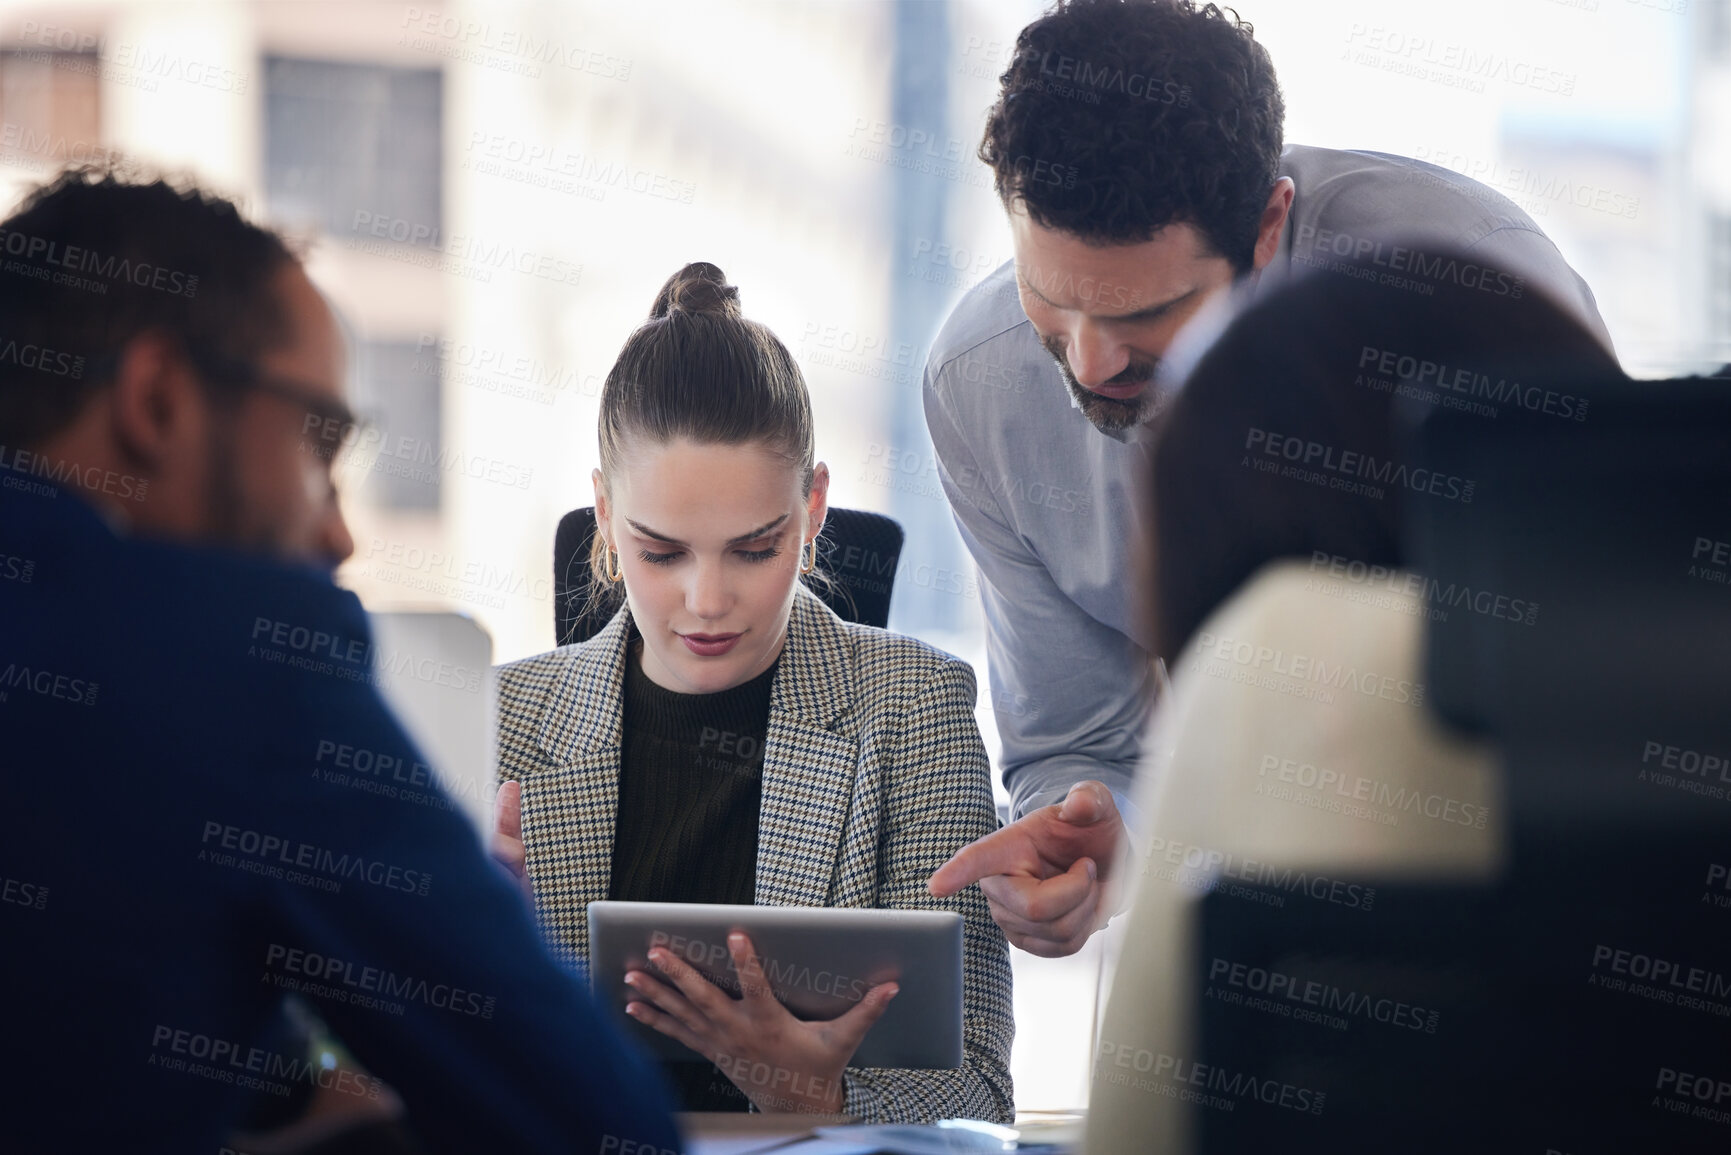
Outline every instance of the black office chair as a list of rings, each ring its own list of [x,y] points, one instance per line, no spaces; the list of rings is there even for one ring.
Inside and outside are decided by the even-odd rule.
[[[1711,865],[1731,862],[1731,769],[1709,770],[1703,757],[1731,752],[1731,567],[1723,564],[1731,543],[1731,389],[1711,380],[1530,383],[1590,398],[1585,422],[1508,409],[1495,420],[1439,409],[1411,425],[1409,463],[1477,482],[1472,504],[1416,500],[1407,507],[1413,569],[1437,581],[1538,603],[1532,625],[1458,607],[1427,627],[1426,681],[1431,706],[1444,721],[1494,742],[1502,757],[1509,859],[1503,879],[1486,887],[1358,879],[1377,888],[1372,912],[1269,892],[1284,908],[1216,893],[1201,904],[1201,958],[1225,958],[1352,994],[1424,1008],[1427,1027],[1412,1029],[1344,1012],[1345,1030],[1250,1009],[1192,992],[1198,1063],[1325,1094],[1319,1115],[1241,1100],[1236,1110],[1193,1110],[1199,1151],[1360,1150],[1533,1152],[1724,1151],[1731,1132],[1731,915],[1714,900]]]
[[[843,620],[882,628],[887,625],[892,591],[905,533],[894,519],[869,511],[830,508],[818,541],[818,571],[829,579],[804,577],[809,587]],[[624,595],[618,586],[594,590],[589,561],[595,526],[594,507],[583,507],[567,513],[559,522],[554,545],[554,606],[556,637],[560,646],[582,642],[597,633],[617,611]]]

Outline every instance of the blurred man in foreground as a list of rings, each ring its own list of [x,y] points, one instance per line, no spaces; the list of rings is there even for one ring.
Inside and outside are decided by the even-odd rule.
[[[416,766],[421,758],[374,688],[369,628],[356,598],[332,585],[329,571],[353,550],[333,489],[333,461],[355,427],[342,391],[344,348],[332,314],[280,238],[243,220],[229,202],[199,192],[75,171],[36,193],[0,229],[0,766],[8,804],[0,821],[0,933],[14,1060],[0,1090],[9,1150],[136,1148],[215,1152],[249,1097],[288,1099],[309,1087],[364,1103],[401,1095],[409,1127],[428,1150],[669,1150],[678,1147],[656,1075],[620,1042],[577,984],[545,954],[522,897],[486,858],[458,810],[434,787],[414,801],[357,788],[388,766]],[[312,1063],[279,1032],[289,991],[317,1009],[366,1069]]]

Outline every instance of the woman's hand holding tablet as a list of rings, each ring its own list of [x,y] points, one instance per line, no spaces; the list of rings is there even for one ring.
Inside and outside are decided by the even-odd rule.
[[[643,970],[628,970],[624,980],[639,997],[625,1007],[630,1016],[687,1046],[715,1064],[762,1112],[839,1114],[845,1105],[844,1071],[851,1057],[900,989],[895,981],[874,985],[860,1002],[839,1017],[826,1021],[801,1021],[777,1000],[750,939],[742,931],[728,934],[728,949],[739,977],[742,997],[735,999],[666,947],[654,947],[647,957],[673,983],[672,987]]]

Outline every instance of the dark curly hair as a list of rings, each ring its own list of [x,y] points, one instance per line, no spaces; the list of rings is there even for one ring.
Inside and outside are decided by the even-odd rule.
[[[187,182],[173,183],[101,166],[71,168],[28,196],[19,210],[0,224],[0,444],[34,447],[68,426],[111,375],[115,358],[129,341],[146,332],[160,333],[179,343],[189,356],[197,349],[229,359],[247,360],[283,339],[289,325],[272,281],[298,258],[279,235],[246,220],[232,202]]]
[[[1094,243],[1141,243],[1171,223],[1191,223],[1214,251],[1240,271],[1249,271],[1260,218],[1275,180],[1283,144],[1283,104],[1272,62],[1246,22],[1210,3],[1199,8],[1189,0],[1059,0],[1045,15],[1022,30],[977,155],[995,172],[995,187],[1007,207],[1020,202],[1035,222]]]

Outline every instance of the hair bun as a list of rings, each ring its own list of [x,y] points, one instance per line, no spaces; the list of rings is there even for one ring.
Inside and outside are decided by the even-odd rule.
[[[738,289],[727,282],[726,276],[718,266],[707,262],[693,262],[684,266],[664,283],[653,304],[650,316],[652,320],[662,318],[677,310],[689,314],[716,314],[733,317],[741,317]]]

